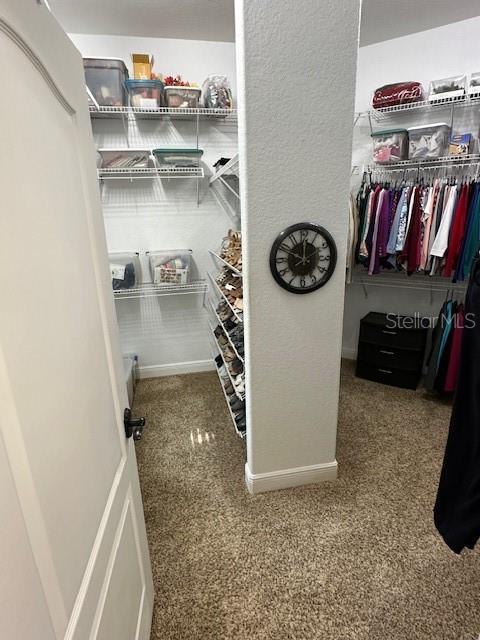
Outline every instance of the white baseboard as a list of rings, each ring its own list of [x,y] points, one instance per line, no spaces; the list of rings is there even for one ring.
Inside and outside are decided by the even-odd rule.
[[[356,360],[357,358],[357,350],[354,348],[348,348],[342,347],[342,349],[341,354],[342,358],[350,360]]]
[[[250,493],[254,494],[321,482],[335,480],[337,477],[337,471],[338,465],[336,459],[332,462],[302,467],[286,469],[272,472],[256,474],[252,474],[247,463],[245,466],[245,479],[247,487]]]
[[[213,359],[205,360],[191,361],[161,365],[137,366],[138,378],[143,379],[148,378],[169,376],[210,371],[215,369],[215,365]]]

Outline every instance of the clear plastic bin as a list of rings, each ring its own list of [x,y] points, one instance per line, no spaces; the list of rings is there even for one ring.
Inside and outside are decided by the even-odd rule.
[[[468,94],[471,96],[479,97],[478,96],[480,93],[480,72],[475,72],[471,74],[471,75],[469,83]]]
[[[159,149],[154,149],[152,152],[155,158],[160,165],[166,165],[180,167],[194,167],[199,166],[203,152],[201,149],[166,149],[163,148]]]
[[[154,284],[185,284],[189,282],[190,276],[190,269],[192,250],[182,249],[180,250],[161,250],[148,252],[151,275]]]
[[[434,124],[412,127],[408,129],[409,139],[409,159],[435,159],[446,155],[451,132],[451,128],[445,123],[434,123]]]
[[[132,252],[125,252],[121,253],[113,253],[109,254],[109,259],[112,278],[112,284],[113,290],[118,290],[131,289],[136,287],[140,280],[140,263],[138,253]]]
[[[161,107],[163,103],[164,84],[159,80],[143,80],[131,79],[126,81],[126,87],[129,94],[130,106],[132,107],[146,109],[155,109]]]
[[[233,101],[230,85],[227,77],[223,75],[211,75],[204,81],[202,89],[203,103],[206,108],[221,109],[232,109]]]
[[[407,158],[408,148],[408,131],[405,129],[392,129],[372,133],[373,147],[373,158],[376,163],[382,164],[398,162]]]
[[[133,168],[148,168],[154,166],[153,160],[150,155],[150,151],[143,149],[120,149],[116,150],[108,149],[99,149],[98,152],[101,158],[100,168],[105,169],[125,170],[127,172]]]
[[[465,95],[466,81],[466,75],[461,75],[438,80],[430,81],[428,101],[432,102],[455,98],[459,98]]]
[[[100,106],[127,106],[127,94],[125,84],[128,77],[128,71],[123,60],[115,58],[84,58],[83,60],[86,83],[93,97]]]
[[[166,86],[165,89],[165,94],[166,106],[170,108],[198,108],[201,93],[201,89],[196,87]]]

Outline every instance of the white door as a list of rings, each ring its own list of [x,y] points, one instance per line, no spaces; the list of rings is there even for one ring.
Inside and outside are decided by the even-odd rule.
[[[145,640],[149,637],[153,600],[153,588],[133,441],[124,437],[123,412],[127,405],[95,166],[95,156],[88,113],[81,57],[41,0],[0,0],[0,62],[2,90],[0,101],[0,197],[0,638],[7,640],[41,640],[60,639]]]

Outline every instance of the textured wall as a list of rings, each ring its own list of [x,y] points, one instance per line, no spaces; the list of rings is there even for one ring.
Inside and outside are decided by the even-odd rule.
[[[300,0],[293,4],[268,0],[237,0],[236,8],[238,105],[240,109],[239,138],[241,164],[243,224],[245,242],[247,314],[246,331],[248,413],[248,465],[253,474],[330,462],[335,459],[335,452],[344,290],[344,269],[359,10],[359,0],[313,2]],[[284,227],[300,221],[312,221],[325,226],[335,238],[339,254],[336,272],[324,288],[311,294],[300,296],[286,292],[275,283],[269,271],[268,258],[272,242]]]

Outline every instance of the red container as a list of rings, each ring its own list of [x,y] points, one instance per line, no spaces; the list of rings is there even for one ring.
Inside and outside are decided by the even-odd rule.
[[[378,109],[421,101],[424,99],[423,88],[420,82],[410,81],[385,85],[375,90],[372,102],[373,108]]]

